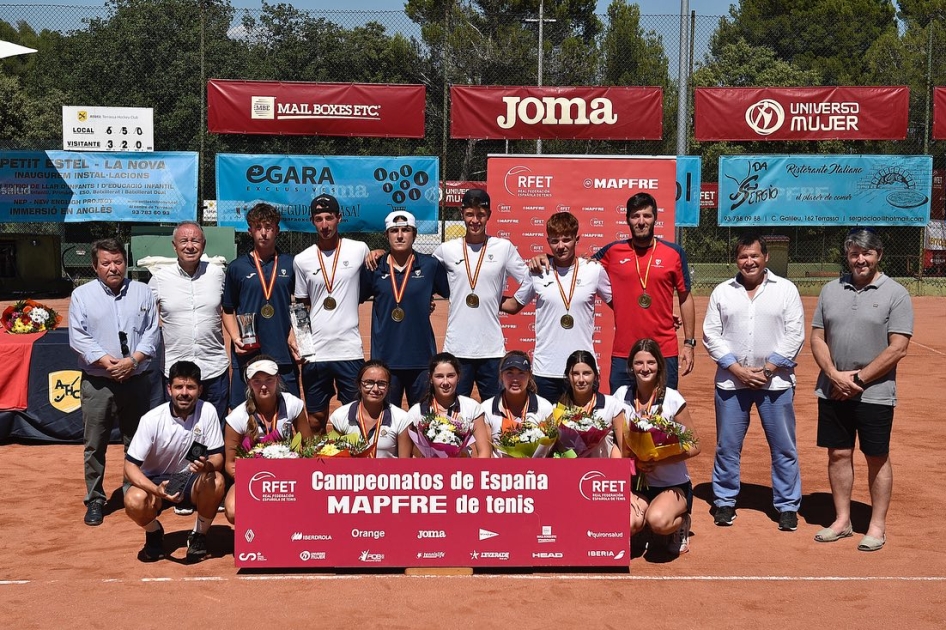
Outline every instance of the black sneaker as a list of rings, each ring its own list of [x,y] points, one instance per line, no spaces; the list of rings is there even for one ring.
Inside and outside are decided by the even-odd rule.
[[[160,523],[158,523],[158,530],[151,532],[146,532],[146,538],[144,547],[138,557],[144,562],[153,562],[161,559],[165,557],[164,544],[164,530]]]
[[[717,507],[714,518],[715,525],[720,526],[731,526],[736,517],[736,512],[734,507],[728,506]]]
[[[84,523],[89,526],[97,526],[103,524],[103,511],[104,505],[101,501],[93,500],[88,503],[86,513],[84,519]]]
[[[779,529],[783,531],[796,531],[798,524],[797,512],[793,511],[784,511],[779,513]]]
[[[205,558],[208,554],[206,539],[206,534],[196,532],[192,531],[188,538],[188,545],[186,553],[186,558],[188,562],[197,562]]]

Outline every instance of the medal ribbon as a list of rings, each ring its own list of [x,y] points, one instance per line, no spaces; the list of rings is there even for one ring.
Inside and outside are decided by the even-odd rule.
[[[331,278],[328,277],[322,253],[320,248],[316,247],[320,268],[322,272],[324,282],[328,293],[331,294],[333,289],[336,271],[340,257],[340,252],[342,240],[340,238],[334,254],[332,266],[332,273]]]
[[[523,407],[522,415],[519,417],[511,413],[504,393],[502,396],[502,400],[504,417],[501,430],[504,432],[508,430],[516,430],[525,420],[527,415],[529,404],[527,399],[526,403]]]
[[[431,402],[435,414],[445,417],[451,417],[455,420],[460,420],[460,407],[459,402],[455,397],[454,403],[449,406],[445,408],[440,406],[435,397]],[[453,404],[456,404],[456,411],[450,415],[449,411],[449,407],[454,405]]]
[[[470,251],[464,251],[464,261],[467,275],[471,290],[474,294],[483,261],[484,260],[488,243],[488,238],[483,244],[476,267],[475,274],[471,275],[469,260]],[[464,248],[466,248],[466,244],[464,240]]]
[[[396,285],[395,278],[395,270],[393,262],[393,259],[389,253],[388,260],[392,290],[396,304],[399,307],[402,300],[415,258],[413,252],[409,258],[405,270],[403,280],[399,289]]]
[[[366,427],[366,423],[363,414],[363,410],[367,415],[367,411],[364,407],[363,403],[359,402],[358,405],[358,417],[359,427],[366,441],[370,443],[369,433]],[[375,432],[373,443],[374,456],[377,457],[377,447],[381,430],[381,426],[384,415],[384,409],[382,408],[381,414],[374,428]]]
[[[558,286],[559,291],[564,303],[566,312],[568,312],[572,301],[576,285],[578,273],[579,260],[576,256],[572,270],[573,274],[570,290],[567,299],[564,290],[559,278],[557,270],[553,271],[553,275]]]
[[[639,279],[644,293],[645,295],[649,277],[649,274],[656,250],[656,238],[654,238],[651,250],[651,255],[647,265],[645,274],[642,277],[638,258],[635,250],[635,262]]]
[[[644,418],[650,416],[650,410],[654,403],[657,394],[656,387],[645,405],[641,405],[637,396],[636,395],[634,401],[635,405],[635,410],[638,417]]]
[[[252,252],[251,255],[255,264],[263,291],[264,297],[266,304],[270,301],[276,279],[278,266],[278,254],[274,254],[272,274],[268,284],[264,279],[261,262],[256,252]]]

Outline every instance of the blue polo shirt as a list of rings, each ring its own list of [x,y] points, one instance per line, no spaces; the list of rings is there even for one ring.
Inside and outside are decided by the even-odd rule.
[[[261,316],[260,311],[265,302],[262,284],[254,260],[247,254],[240,256],[231,262],[227,269],[222,300],[222,306],[226,311],[238,314],[256,313],[255,323],[262,353],[273,357],[278,364],[284,365],[293,363],[287,340],[291,326],[289,310],[290,298],[295,286],[292,255],[278,252],[278,268],[276,272],[276,279],[270,301],[275,311],[274,317],[267,319]],[[274,258],[262,264],[263,280],[268,283],[273,271]],[[238,356],[233,352],[234,366],[242,367],[253,355],[237,360]]]
[[[400,306],[406,312],[403,321],[395,322],[390,315],[396,307],[391,281],[387,254],[380,260],[376,270],[371,271],[363,267],[361,273],[361,302],[374,297],[371,319],[371,358],[384,361],[391,369],[427,369],[430,358],[436,353],[436,344],[430,317],[430,303],[435,293],[449,299],[449,285],[444,267],[433,256],[414,252],[415,259]],[[399,288],[404,279],[404,272],[395,271],[395,282]]]

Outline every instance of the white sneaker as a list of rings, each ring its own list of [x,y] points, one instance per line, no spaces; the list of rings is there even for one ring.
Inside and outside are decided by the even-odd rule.
[[[681,525],[678,530],[669,536],[667,548],[670,553],[676,555],[687,553],[689,550],[689,537],[691,522],[691,518],[689,514],[684,514]]]
[[[176,507],[174,509],[174,513],[179,516],[189,516],[194,513],[194,509],[190,508]]]

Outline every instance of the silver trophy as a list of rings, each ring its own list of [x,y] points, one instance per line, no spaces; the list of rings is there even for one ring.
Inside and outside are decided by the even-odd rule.
[[[306,362],[314,362],[316,358],[315,345],[315,341],[311,326],[309,311],[305,304],[299,303],[295,303],[290,306],[290,316],[299,355]]]
[[[260,348],[260,344],[258,340],[255,325],[255,313],[248,313],[244,314],[237,314],[237,321],[242,344],[244,349],[249,350],[255,350]]]

